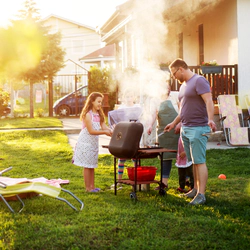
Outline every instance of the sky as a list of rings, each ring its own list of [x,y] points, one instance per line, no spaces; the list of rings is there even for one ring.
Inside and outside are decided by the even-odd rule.
[[[117,6],[127,1],[125,0],[33,0],[36,2],[36,6],[40,11],[41,18],[44,18],[51,14],[53,14],[70,20],[76,22],[95,28],[105,23],[108,19],[115,11]],[[8,23],[8,19],[15,19],[15,15],[18,14],[18,10],[23,9],[24,4],[25,0],[0,0],[0,26],[5,27]]]

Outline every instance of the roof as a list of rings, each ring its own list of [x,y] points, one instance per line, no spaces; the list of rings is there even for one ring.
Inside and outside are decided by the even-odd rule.
[[[115,44],[110,44],[112,45],[108,45],[93,52],[79,59],[80,60],[90,59],[94,58],[103,57],[114,57],[115,55]]]
[[[131,10],[134,3],[134,0],[129,0],[124,3],[117,6],[116,5],[116,10],[108,20],[100,27],[98,27],[98,32],[102,35],[104,35],[112,29],[118,24],[128,17],[130,14],[131,16]]]
[[[84,27],[85,28],[90,29],[94,31],[95,31],[95,28],[90,26],[79,23],[68,19],[54,14],[50,14],[50,15],[42,19],[42,21],[44,21],[48,20],[48,19],[53,17],[59,19],[63,20],[64,21],[69,22],[78,26]]]

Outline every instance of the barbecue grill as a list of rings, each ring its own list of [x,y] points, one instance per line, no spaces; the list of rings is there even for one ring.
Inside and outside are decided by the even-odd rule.
[[[114,191],[116,196],[117,192],[116,187],[117,187],[117,183],[121,183],[129,185],[132,185],[134,191],[130,193],[130,198],[137,200],[136,191],[136,186],[139,185],[139,187],[143,184],[157,183],[160,185],[159,194],[164,196],[166,192],[162,184],[162,176],[163,154],[165,152],[176,152],[176,150],[172,150],[163,148],[156,145],[151,147],[141,148],[139,146],[140,141],[143,131],[143,125],[138,122],[119,122],[115,127],[110,141],[109,146],[102,146],[109,149],[110,153],[114,156],[114,182],[115,186]],[[141,165],[140,162],[141,159],[151,158],[155,158],[159,156],[160,160],[161,172],[160,177],[160,181],[155,180],[147,181],[137,181],[137,167]],[[134,176],[134,181],[127,179],[117,180],[116,176],[116,172],[117,158],[130,159],[132,158],[135,159]]]

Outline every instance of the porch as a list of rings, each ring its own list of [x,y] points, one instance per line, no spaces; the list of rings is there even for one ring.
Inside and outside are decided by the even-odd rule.
[[[210,82],[211,89],[213,101],[215,105],[215,112],[216,116],[218,114],[217,97],[220,95],[234,94],[238,94],[238,65],[236,64],[234,65],[221,65],[219,66],[223,68],[222,69],[221,73],[210,73],[202,74],[202,71],[201,66],[189,66],[190,70],[197,74],[202,75]],[[174,91],[178,91],[180,87],[180,83],[177,80],[171,79],[171,90]]]
[[[197,74],[202,75],[210,82],[211,90],[214,103],[215,104],[217,104],[217,98],[219,95],[226,94],[224,95],[231,94],[238,94],[238,65],[237,64],[233,65],[219,65],[222,66],[222,72],[220,73],[210,73],[202,74],[201,66],[189,66],[190,70]],[[171,90],[174,91],[178,91],[180,87],[179,81],[171,79]]]

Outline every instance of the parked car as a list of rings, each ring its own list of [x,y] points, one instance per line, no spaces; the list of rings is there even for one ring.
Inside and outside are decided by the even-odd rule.
[[[75,93],[75,91],[68,94],[59,99],[54,103],[53,108],[54,111],[56,115],[65,116],[80,114],[81,111],[85,103],[88,93],[88,87],[86,86],[82,86],[84,87],[80,87]],[[76,111],[76,107],[77,105],[77,109]]]

